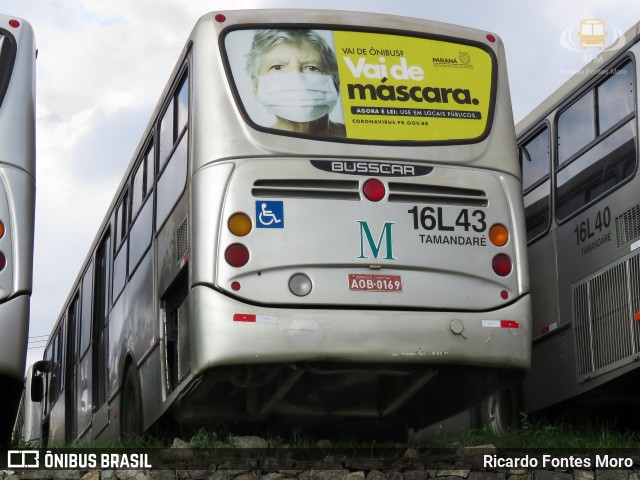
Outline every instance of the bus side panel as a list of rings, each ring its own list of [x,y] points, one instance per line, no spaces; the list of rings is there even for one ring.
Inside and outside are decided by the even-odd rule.
[[[130,280],[127,290],[128,300],[127,305],[126,324],[125,328],[127,332],[131,332],[131,345],[134,358],[138,363],[154,345],[157,338],[157,324],[154,320],[154,309],[153,268],[152,255],[148,252],[138,267],[134,275]],[[119,367],[124,367],[121,362]],[[117,371],[121,372],[122,368]]]
[[[48,445],[64,445],[65,441],[65,390],[63,390],[51,409],[49,416],[49,426]]]
[[[530,280],[532,300],[532,317],[533,321],[532,334],[535,340],[554,328],[569,321],[567,318],[563,322],[558,320],[558,308],[557,287],[558,283],[555,246],[555,232],[552,231],[532,244],[528,250],[531,261],[546,267],[542,269],[532,269],[530,273]],[[538,299],[544,299],[544,301],[535,301]],[[557,325],[551,326],[555,321]]]
[[[158,345],[148,356],[140,366],[140,371],[141,391],[144,392],[143,399],[143,426],[145,430],[155,423],[159,419],[163,412],[164,399],[162,375],[162,350]]]
[[[530,273],[530,281],[532,304],[532,337],[539,340],[532,345],[532,366],[523,385],[527,411],[534,411],[558,400],[549,400],[549,395],[562,396],[570,394],[567,389],[571,383],[566,380],[573,375],[574,371],[570,366],[571,360],[567,343],[571,341],[568,330],[546,332],[560,326],[557,292],[558,285],[555,248],[555,232],[551,231],[531,245],[529,249],[530,263],[537,265],[545,265],[545,268],[531,268]],[[542,383],[550,387],[544,391],[532,387]]]

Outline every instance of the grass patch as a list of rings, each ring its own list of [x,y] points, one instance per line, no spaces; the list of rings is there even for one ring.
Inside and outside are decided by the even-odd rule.
[[[449,434],[436,434],[420,441],[417,446],[438,447],[469,447],[490,444],[498,448],[525,449],[549,449],[556,448],[579,449],[617,449],[640,448],[640,435],[637,431],[621,429],[611,421],[603,422],[572,422],[562,421],[551,423],[541,420],[531,420],[524,414],[521,426],[498,435],[488,428],[464,430]]]
[[[575,450],[594,449],[640,449],[640,431],[622,428],[613,421],[557,421],[551,422],[539,419],[532,419],[523,414],[521,425],[507,432],[497,434],[488,428],[472,429],[463,429],[453,432],[438,432],[427,435],[419,435],[417,440],[411,442],[368,438],[361,436],[350,438],[346,432],[327,436],[294,430],[286,435],[266,431],[257,433],[262,440],[261,448],[291,448],[295,449],[316,448],[355,448],[360,449],[389,447],[394,448],[461,448],[485,445],[492,445],[497,448],[514,449],[550,449],[559,448]],[[225,430],[213,431],[202,428],[190,437],[180,438],[182,446],[201,450],[227,448],[238,448],[235,436],[242,437],[244,434],[235,434]],[[144,449],[160,449],[173,446],[174,438],[155,436],[147,434],[140,438],[122,442],[114,441],[93,443],[90,447],[139,450]],[[40,447],[37,442],[22,442],[13,440],[12,449],[31,449]],[[86,447],[85,444],[71,443],[61,447],[66,448]]]

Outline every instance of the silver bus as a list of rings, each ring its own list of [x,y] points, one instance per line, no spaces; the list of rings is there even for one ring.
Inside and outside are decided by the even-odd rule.
[[[33,245],[35,202],[35,61],[36,55],[34,33],[28,22],[16,17],[0,15],[0,333],[0,409],[3,413],[0,417],[0,445],[9,442],[22,390],[25,372],[29,319],[29,310],[32,285]]]
[[[369,419],[372,429],[390,419],[403,425],[426,425],[463,408],[528,370],[530,358],[530,308],[520,176],[503,47],[495,34],[428,21],[375,14],[305,10],[251,10],[211,13],[198,20],[177,63],[53,329],[36,377],[44,379],[42,438],[47,444],[135,436],[167,418],[185,428],[226,422],[292,419]]]
[[[573,399],[583,405],[614,406],[613,399],[637,402],[640,349],[640,206],[638,167],[638,84],[640,44],[640,26],[639,22],[606,50],[584,67],[517,125],[519,154],[522,167],[533,320],[532,367],[523,385],[524,410],[533,412]]]

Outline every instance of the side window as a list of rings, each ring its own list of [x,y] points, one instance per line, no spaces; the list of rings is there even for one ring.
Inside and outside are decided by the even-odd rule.
[[[176,149],[168,165],[158,180],[157,193],[156,226],[159,229],[166,219],[183,191],[186,182],[187,170],[187,135],[184,135],[181,142]]]
[[[126,279],[127,251],[126,243],[125,246],[118,251],[114,257],[113,272],[112,298],[114,305],[124,287]]]
[[[151,140],[148,147],[146,148],[133,173],[131,189],[131,220],[133,221],[145,200],[151,192],[153,187],[153,141]]]
[[[109,309],[108,294],[108,289],[110,269],[110,236],[107,234],[98,248],[96,254],[94,308],[94,331],[93,370],[94,374],[93,383],[93,395],[94,405],[102,405],[106,400],[106,391],[108,364],[107,354],[108,352],[108,313]]]
[[[147,195],[151,192],[153,188],[155,176],[155,168],[154,170],[155,162],[154,152],[153,139],[147,151],[145,156],[146,164],[146,177]]]
[[[153,231],[153,202],[149,200],[153,190],[153,184],[154,178],[153,174],[154,158],[154,153],[153,142],[149,142],[149,145],[141,159],[133,178],[132,191],[132,215],[133,221],[129,235],[129,271],[132,276],[137,266],[150,245]]]
[[[128,191],[125,191],[116,209],[116,217],[115,221],[116,233],[116,240],[115,244],[116,250],[125,241],[126,235],[129,223],[128,210],[129,201],[128,200]]]
[[[76,294],[69,307],[68,312],[68,339],[67,350],[68,358],[72,359],[74,363],[78,361],[79,329],[78,325],[79,313],[79,295]]]
[[[188,120],[189,77],[185,74],[180,81],[168,104],[167,108],[164,113],[160,121],[159,144],[158,167],[158,172],[161,172],[168,160],[178,140],[187,128]]]
[[[52,376],[51,372],[53,367],[53,362],[55,346],[55,337],[49,344],[45,351],[43,358],[47,364],[47,368],[45,372],[47,397],[43,407],[45,417],[50,412],[52,389]]]
[[[560,125],[573,115],[570,111],[577,103],[561,113],[558,121],[559,137],[558,142],[559,162],[556,183],[556,213],[559,220],[563,220],[592,202],[608,193],[615,187],[631,177],[636,170],[636,130],[634,97],[635,86],[634,69],[630,61],[613,70],[603,81],[582,98],[590,97],[596,101],[591,128],[583,127],[585,119],[577,123],[573,135],[577,144],[589,147],[576,156],[578,149],[564,158],[560,154],[562,142]],[[585,133],[584,137],[578,140],[580,132]]]
[[[131,202],[131,217],[134,218],[139,210],[145,197],[145,192],[144,190],[146,177],[145,174],[145,164],[144,159],[141,160],[133,174]]]
[[[91,335],[91,330],[93,283],[93,263],[91,260],[83,277],[81,287],[81,303],[80,326],[80,343],[79,356],[82,357],[88,348],[90,343]]]
[[[527,240],[530,242],[545,232],[550,224],[550,166],[551,162],[550,149],[550,137],[549,128],[545,126],[542,130],[536,133],[534,137],[522,144],[519,149],[520,163],[522,168],[526,226],[527,230]]]
[[[159,177],[157,187],[156,228],[160,228],[175,205],[186,185],[188,149],[188,137],[187,133],[189,113],[189,76],[184,75],[170,101],[163,117],[160,122],[160,140],[158,169]],[[171,126],[173,130],[170,136],[163,125]]]
[[[173,146],[174,134],[174,123],[175,113],[174,102],[172,99],[167,109],[160,122],[159,143],[159,151],[158,170],[160,171],[165,165]]]
[[[590,91],[559,115],[558,122],[558,166],[563,165],[573,155],[592,141],[595,137],[595,96],[593,91]]]
[[[55,333],[52,348],[51,381],[49,389],[49,407],[51,408],[59,397],[64,384],[63,377],[63,342],[64,338],[63,334],[64,330],[65,320],[63,317],[63,320]]]
[[[545,128],[524,144],[520,146],[520,161],[522,169],[523,179],[523,189],[525,192],[537,183],[548,177],[550,170],[550,145],[549,130],[546,126]]]
[[[128,191],[124,192],[116,209],[115,220],[115,236],[114,247],[115,253],[113,265],[112,292],[112,300],[115,303],[123,289],[126,282],[127,272],[127,246],[128,244],[126,240],[129,226],[126,213],[128,204]]]
[[[599,132],[604,133],[626,117],[634,113],[634,97],[633,65],[629,62],[622,66],[601,85],[597,89]]]

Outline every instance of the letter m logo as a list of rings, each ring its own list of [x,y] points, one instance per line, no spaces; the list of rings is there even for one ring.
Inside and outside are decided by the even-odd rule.
[[[382,231],[379,236],[377,242],[375,241],[370,228],[366,221],[356,220],[360,227],[360,254],[357,258],[361,259],[370,258],[365,254],[365,250],[370,251],[374,258],[378,258],[384,245],[386,254],[383,258],[387,260],[397,260],[393,255],[392,246],[392,226],[395,222],[385,222],[383,226]],[[365,248],[368,244],[368,249]]]

